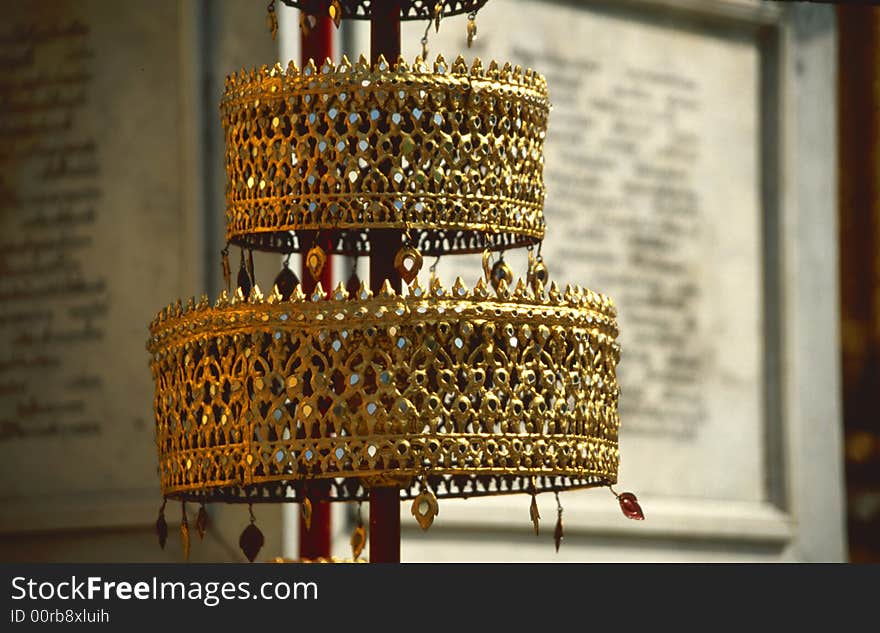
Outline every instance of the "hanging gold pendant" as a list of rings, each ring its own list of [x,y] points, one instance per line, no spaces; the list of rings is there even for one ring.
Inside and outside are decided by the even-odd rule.
[[[408,286],[417,276],[423,265],[423,258],[420,252],[415,248],[411,246],[403,246],[396,254],[394,262],[394,266],[397,271]]]
[[[556,552],[558,552],[562,541],[564,537],[562,518],[561,513],[560,513],[557,520],[556,527],[554,533],[554,539]]]
[[[501,281],[504,280],[509,287],[513,280],[513,273],[509,265],[502,259],[501,259],[492,267],[489,279],[494,289],[498,292],[501,285]]]
[[[492,254],[488,248],[484,250],[482,257],[482,266],[486,282],[491,283],[491,272],[492,268],[491,264]]]
[[[549,272],[540,254],[536,259],[530,250],[528,257],[529,259],[527,280],[535,293],[540,294],[546,286],[549,280]]]
[[[429,529],[433,522],[435,516],[439,515],[439,508],[436,496],[430,490],[425,487],[414,499],[412,504],[411,511],[422,529],[425,530]]]
[[[311,27],[309,19],[309,15],[302,10],[300,13],[300,26],[301,32],[303,36],[308,36],[311,30]]]
[[[477,28],[476,23],[474,17],[469,17],[467,28],[467,44],[468,48],[471,48],[473,42],[477,36]]]
[[[208,520],[208,515],[206,509],[204,505],[202,505],[199,510],[196,521],[196,527],[200,540],[203,540],[207,530]]]
[[[339,0],[332,0],[329,7],[328,12],[329,16],[334,23],[337,29],[339,27],[341,22],[342,16],[342,8],[341,4]]]
[[[539,524],[540,516],[538,506],[536,501],[536,497],[533,493],[530,508],[530,517],[532,521],[534,526],[535,534],[538,535],[539,533]]]
[[[363,524],[359,523],[355,528],[351,535],[350,541],[352,554],[352,556],[356,561],[362,552],[366,544],[366,530]]]
[[[181,540],[184,558],[185,560],[189,560],[190,548],[190,536],[185,507],[185,504],[182,504],[182,519],[180,528],[181,534]]]
[[[268,13],[266,19],[267,28],[270,32],[272,39],[275,40],[277,35],[278,27],[278,21],[277,16],[274,9],[274,5],[270,4]]]
[[[312,513],[313,508],[310,500],[307,496],[301,504],[301,512],[302,516],[306,529],[306,530],[310,530],[311,525]]]
[[[323,249],[319,246],[315,245],[307,252],[306,259],[306,264],[312,276],[316,280],[318,280],[326,262],[327,256]]]

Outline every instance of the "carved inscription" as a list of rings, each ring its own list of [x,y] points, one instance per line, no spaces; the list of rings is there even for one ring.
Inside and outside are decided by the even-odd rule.
[[[621,413],[629,432],[692,435],[706,414],[700,380],[703,364],[698,335],[700,302],[705,294],[698,271],[703,210],[695,184],[695,169],[703,149],[694,116],[702,106],[699,84],[686,76],[654,67],[602,63],[601,59],[563,59],[518,45],[513,55],[524,64],[544,71],[553,90],[554,110],[548,134],[548,154],[545,175],[548,194],[545,210],[548,221],[547,250],[555,277],[569,282],[588,273],[583,282],[612,296],[620,307],[620,322],[625,353],[620,367]]]
[[[0,443],[53,436],[84,436],[102,433],[95,403],[104,397],[101,369],[82,362],[90,347],[103,340],[109,299],[106,277],[89,260],[95,248],[93,231],[102,194],[99,178],[98,141],[93,131],[80,115],[90,106],[94,53],[87,24],[75,19],[55,24],[38,23],[7,27],[0,36],[0,342]]]

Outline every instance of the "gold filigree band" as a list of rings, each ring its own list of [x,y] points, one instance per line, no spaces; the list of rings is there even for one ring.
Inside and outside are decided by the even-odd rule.
[[[319,70],[311,61],[301,72],[295,65],[240,72],[228,78],[221,108],[226,137],[227,205],[227,240],[245,247],[290,252],[306,249],[311,245],[302,232],[321,230],[331,237],[333,251],[359,255],[369,249],[368,231],[386,229],[409,230],[416,246],[426,255],[508,248],[538,243],[544,236],[543,149],[549,106],[545,79],[535,72],[492,62],[485,70],[478,59],[469,68],[461,57],[449,64],[440,56],[430,68],[419,59],[410,67],[401,58],[393,66],[382,58],[373,66],[364,59],[352,64],[345,59],[338,67],[326,62]]]
[[[439,498],[607,485],[616,481],[618,462],[617,364],[620,352],[614,305],[602,295],[577,288],[536,293],[522,281],[511,291],[503,280],[494,293],[481,281],[470,291],[459,279],[449,291],[435,281],[428,290],[414,284],[403,297],[387,286],[375,296],[364,287],[351,299],[341,285],[326,300],[320,287],[308,298],[299,289],[287,300],[276,292],[264,299],[256,288],[248,299],[222,295],[213,308],[206,299],[167,307],[152,323],[148,349],[152,355],[160,478],[164,495],[186,499],[258,502],[316,498],[361,499],[369,487],[393,481],[413,496],[415,478],[425,475]]]
[[[436,17],[438,13],[435,9],[439,3],[440,7],[439,17],[446,17],[478,11],[488,0],[398,0],[401,20],[425,20]],[[340,19],[371,19],[374,4],[378,2],[380,7],[386,4],[388,0],[338,0]],[[299,9],[307,14],[316,15],[326,15],[330,0],[281,0],[282,4]]]

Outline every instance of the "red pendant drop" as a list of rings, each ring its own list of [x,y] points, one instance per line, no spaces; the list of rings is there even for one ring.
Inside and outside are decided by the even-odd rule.
[[[629,492],[624,492],[617,496],[622,512],[627,518],[635,520],[644,520],[645,518],[644,514],[634,494]]]

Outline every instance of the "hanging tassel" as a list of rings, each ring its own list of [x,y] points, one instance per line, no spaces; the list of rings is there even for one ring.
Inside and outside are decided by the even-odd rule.
[[[311,525],[312,513],[313,510],[311,501],[307,496],[301,504],[301,512],[302,516],[306,529],[306,530],[310,530]]]
[[[357,561],[365,546],[367,541],[366,529],[363,522],[362,513],[362,503],[358,502],[358,516],[356,526],[351,535],[350,541],[353,559]]]
[[[564,531],[562,519],[563,509],[559,497],[558,490],[555,494],[557,505],[557,510],[558,514],[556,526],[554,532],[554,539],[556,552],[558,553],[561,543],[564,538]]]
[[[644,520],[645,518],[643,511],[637,499],[636,495],[630,492],[618,493],[610,486],[608,486],[609,490],[614,494],[618,501],[623,514],[628,518],[634,520]]]
[[[164,549],[168,535],[168,526],[164,516],[164,512],[167,501],[167,499],[162,501],[163,502],[159,510],[158,518],[155,525],[155,529],[159,542],[160,548]]]
[[[203,540],[205,535],[207,531],[208,521],[208,514],[204,504],[201,504],[198,514],[197,513],[196,527],[200,540]]]
[[[535,494],[533,491],[530,507],[530,518],[533,523],[536,536],[539,535],[539,524],[540,516]]]
[[[239,545],[243,552],[250,562],[254,561],[264,543],[264,537],[262,533],[255,524],[255,518],[252,510],[252,506],[249,506],[250,518],[250,524],[245,528],[240,537],[239,541]]]
[[[182,517],[180,530],[181,532],[181,540],[184,557],[185,560],[189,560],[190,548],[190,540],[189,529],[186,512],[185,502],[182,502]]]

